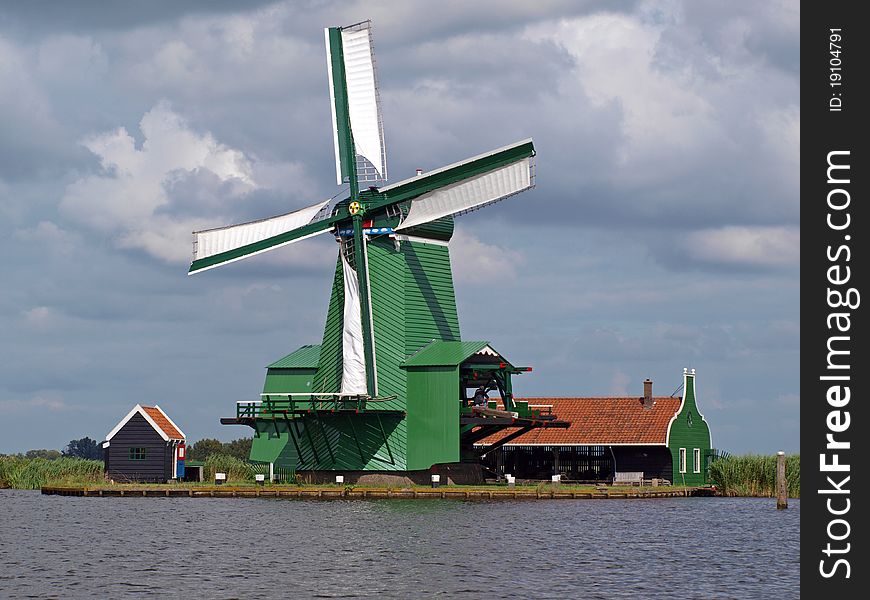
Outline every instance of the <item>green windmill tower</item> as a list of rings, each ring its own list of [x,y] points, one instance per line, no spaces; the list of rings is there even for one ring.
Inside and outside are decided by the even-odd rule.
[[[334,472],[424,472],[436,465],[478,464],[472,443],[504,427],[520,427],[517,435],[535,427],[568,425],[543,411],[513,400],[511,377],[531,369],[514,365],[484,341],[461,341],[448,245],[454,230],[454,217],[499,201],[533,187],[535,150],[530,138],[387,186],[386,156],[370,24],[368,20],[351,26],[325,28],[337,185],[349,184],[350,195],[330,208],[330,200],[273,218],[194,233],[194,254],[190,275],[322,234],[332,234],[340,246],[323,337],[320,345],[305,345],[267,367],[266,381],[260,400],[238,402],[235,417],[222,419],[223,424],[244,424],[255,430],[250,459],[323,478]],[[480,388],[493,395],[482,404],[480,392]]]

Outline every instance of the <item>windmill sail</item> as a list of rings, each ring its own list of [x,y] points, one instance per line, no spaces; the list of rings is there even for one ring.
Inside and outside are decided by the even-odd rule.
[[[381,116],[370,23],[368,21],[349,27],[324,29],[327,52],[327,64],[332,112],[333,133],[336,163],[336,180],[339,185],[347,181],[352,171],[348,161],[356,161],[357,180],[368,182],[385,181],[387,177],[383,124]]]
[[[396,183],[378,190],[389,198],[412,197],[409,210],[404,220],[394,229],[399,230],[411,228],[446,216],[462,214],[501,200],[531,188],[534,184],[533,165],[534,148],[530,139],[523,141],[438,169],[427,174]]]
[[[332,224],[328,221],[314,222],[315,217],[330,201],[326,200],[293,212],[266,219],[213,229],[194,232],[194,243],[193,262],[188,274],[191,274],[251,256],[328,231]]]
[[[514,163],[422,195],[412,201],[408,215],[395,230],[400,230],[409,228],[447,216],[460,214],[482,207],[523,191],[531,187],[531,176],[530,159],[526,158]]]
[[[348,395],[367,395],[366,365],[362,324],[359,284],[356,270],[350,264],[343,250],[341,256],[344,286],[344,301],[342,331],[342,372],[340,393]]]

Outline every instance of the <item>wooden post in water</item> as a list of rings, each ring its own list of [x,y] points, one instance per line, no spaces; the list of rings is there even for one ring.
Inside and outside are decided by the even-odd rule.
[[[786,473],[786,459],[785,454],[782,450],[777,453],[776,472],[776,477],[777,509],[786,509],[788,506],[788,499]]]

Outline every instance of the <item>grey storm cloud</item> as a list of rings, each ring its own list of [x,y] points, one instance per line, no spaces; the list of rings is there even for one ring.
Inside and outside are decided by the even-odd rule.
[[[193,277],[185,275],[193,230],[285,213],[342,192],[335,184],[322,28],[372,18],[392,181],[531,136],[538,152],[535,190],[460,219],[451,250],[464,338],[483,339],[536,370],[519,385],[524,394],[606,394],[651,376],[667,388],[686,365],[699,368],[699,391],[708,390],[729,449],[759,449],[769,443],[796,448],[798,435],[783,398],[797,398],[799,196],[797,182],[800,136],[798,3],[602,1],[480,2],[158,2],[134,4],[21,2],[0,7],[0,242],[5,279],[0,301],[0,350],[0,404],[26,421],[48,414],[41,445],[55,448],[84,435],[98,436],[135,402],[161,402],[203,417],[184,427],[192,436],[241,436],[216,425],[235,400],[256,394],[264,364],[320,336],[337,252],[332,239],[316,239]],[[34,443],[2,420],[0,453]],[[735,427],[747,418],[748,398],[777,430]]]

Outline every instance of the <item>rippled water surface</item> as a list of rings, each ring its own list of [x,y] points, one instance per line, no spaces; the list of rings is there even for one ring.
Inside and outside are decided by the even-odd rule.
[[[0,490],[0,598],[119,598],[158,596],[172,598],[414,598],[420,597],[645,599],[730,598],[799,598],[799,501],[791,500],[787,511],[777,511],[771,499],[694,498],[631,500],[482,501],[404,500],[319,500],[166,498],[84,498],[43,496],[36,492]]]

